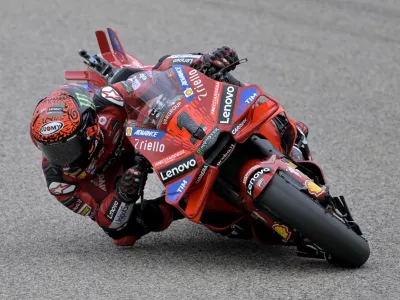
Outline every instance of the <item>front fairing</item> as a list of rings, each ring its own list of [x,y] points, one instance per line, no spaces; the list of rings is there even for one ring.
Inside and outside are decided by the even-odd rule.
[[[165,71],[152,71],[150,77],[135,91],[137,98],[127,103],[129,113],[126,131],[126,135],[134,147],[150,162],[159,178],[166,187],[166,201],[171,204],[177,204],[190,187],[198,188],[204,191],[211,187],[218,173],[218,166],[205,167],[205,155],[222,134],[232,135],[232,142],[237,138],[245,139],[244,135],[246,127],[252,127],[250,114],[256,116],[252,108],[263,94],[258,86],[239,87],[231,84],[216,81],[189,67],[180,65],[176,65]],[[203,130],[206,135],[202,138],[195,138],[189,130],[188,123]],[[272,100],[270,105],[267,98],[256,105],[266,105],[270,111],[276,108],[276,103]],[[270,116],[264,113],[263,118],[257,119],[256,125],[265,121]],[[195,214],[199,205],[188,205]],[[203,198],[207,195],[202,193],[198,198]],[[147,78],[150,72],[143,72]],[[141,73],[137,73],[135,77],[140,78]],[[231,133],[236,127],[235,134]],[[241,128],[237,129],[240,123]]]

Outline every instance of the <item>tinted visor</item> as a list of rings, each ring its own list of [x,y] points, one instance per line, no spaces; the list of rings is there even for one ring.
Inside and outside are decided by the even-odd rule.
[[[88,145],[76,135],[74,135],[65,142],[60,143],[47,145],[43,144],[39,144],[39,148],[41,149],[43,154],[49,162],[55,165],[61,166],[71,164],[77,160],[88,151],[84,145]]]

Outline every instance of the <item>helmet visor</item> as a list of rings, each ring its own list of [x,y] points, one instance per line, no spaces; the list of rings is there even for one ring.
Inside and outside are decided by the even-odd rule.
[[[55,144],[43,144],[39,143],[39,147],[42,151],[43,154],[49,162],[55,165],[61,166],[70,164],[74,162],[80,158],[84,154],[86,150],[84,146],[87,143],[82,143],[82,140],[76,135],[75,135],[63,142]]]

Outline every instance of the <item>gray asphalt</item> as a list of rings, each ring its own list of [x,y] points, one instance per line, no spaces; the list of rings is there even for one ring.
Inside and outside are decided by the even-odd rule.
[[[399,192],[400,84],[400,5],[398,1],[353,0],[217,1],[154,0],[150,1],[59,1],[0,1],[0,19],[0,242],[0,299],[399,299],[400,285],[399,233],[400,217]],[[112,26],[118,31],[126,49],[148,64],[156,62],[163,54],[211,50],[222,45],[231,45],[243,57],[249,57],[249,62],[236,70],[234,75],[246,81],[257,83],[284,105],[291,116],[308,124],[311,131],[309,141],[316,161],[322,165],[333,194],[345,194],[353,214],[370,242],[372,251],[370,259],[360,270],[337,269],[323,261],[299,258],[293,249],[260,246],[255,243],[227,240],[187,221],[177,221],[165,232],[148,234],[131,249],[116,248],[93,222],[69,211],[57,203],[48,193],[40,167],[40,154],[33,146],[27,133],[30,117],[38,99],[63,82],[63,70],[84,69],[76,52],[81,47],[98,52],[94,31]],[[160,192],[161,185],[153,179],[149,184],[148,198]]]

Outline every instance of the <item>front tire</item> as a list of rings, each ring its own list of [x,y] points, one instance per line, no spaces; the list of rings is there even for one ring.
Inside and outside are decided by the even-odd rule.
[[[335,262],[343,266],[356,268],[361,266],[368,260],[370,253],[369,243],[362,237],[358,235],[350,228],[328,212],[314,199],[296,188],[276,173],[263,192],[255,201],[257,209],[266,213],[271,214],[271,212],[286,224],[292,228],[297,230],[323,250],[326,254],[330,254]]]

